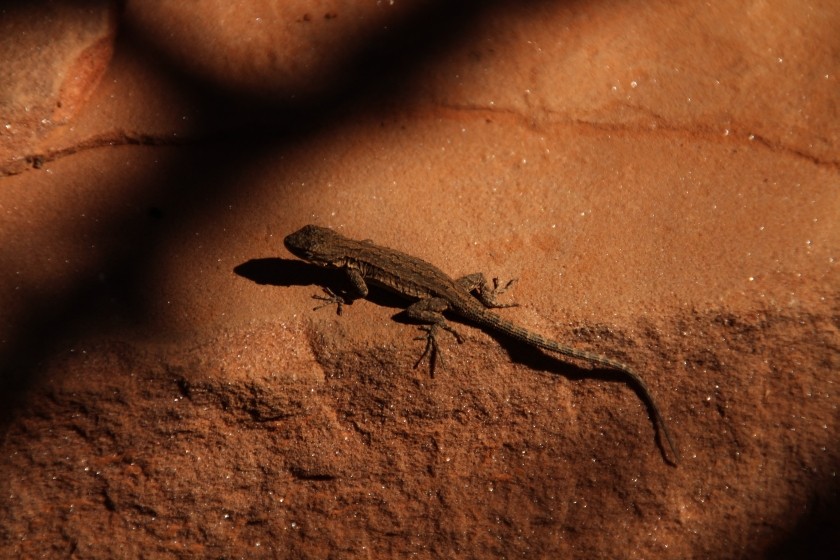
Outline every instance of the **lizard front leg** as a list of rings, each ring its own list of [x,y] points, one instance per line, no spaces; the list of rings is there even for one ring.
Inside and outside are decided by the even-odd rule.
[[[318,310],[324,307],[334,305],[338,306],[336,310],[338,315],[342,314],[344,305],[351,303],[353,299],[365,298],[368,294],[368,287],[361,272],[357,268],[350,266],[346,266],[343,268],[352,287],[352,296],[349,300],[346,298],[336,294],[328,287],[324,287],[323,290],[326,295],[314,295],[312,298],[326,302],[315,307],[313,310]]]
[[[519,306],[516,303],[504,304],[498,302],[496,298],[503,293],[515,283],[518,279],[513,279],[509,281],[502,286],[497,278],[493,278],[493,286],[491,288],[484,274],[479,272],[460,277],[456,282],[467,291],[476,296],[486,308],[502,308]]]
[[[414,366],[416,369],[428,354],[430,361],[430,374],[434,376],[437,361],[443,362],[442,356],[439,351],[437,339],[438,329],[442,329],[451,333],[460,344],[464,341],[463,337],[453,328],[447,322],[443,314],[449,307],[449,303],[443,298],[432,297],[423,298],[406,308],[406,313],[409,318],[428,325],[420,327],[427,335],[417,339],[421,340],[425,338],[426,342],[426,347]]]

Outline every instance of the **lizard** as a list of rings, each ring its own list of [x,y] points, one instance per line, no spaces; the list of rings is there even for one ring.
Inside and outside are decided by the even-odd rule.
[[[366,298],[369,292],[368,283],[416,300],[404,309],[408,318],[422,324],[421,328],[426,332],[426,347],[415,367],[429,354],[433,376],[438,348],[437,338],[438,328],[450,332],[460,344],[464,340],[461,334],[447,323],[443,313],[448,311],[484,329],[496,332],[528,346],[620,371],[636,384],[647,401],[673,455],[675,466],[679,460],[679,454],[673,438],[651,393],[641,376],[627,365],[608,357],[563,345],[524,328],[489,310],[493,308],[512,307],[517,304],[501,304],[496,301],[496,296],[506,290],[513,281],[501,287],[495,278],[491,287],[483,273],[471,274],[456,280],[435,266],[421,259],[393,249],[377,245],[369,240],[358,241],[346,237],[329,228],[313,225],[307,225],[284,238],[284,245],[295,256],[320,267],[344,269],[357,298]],[[337,304],[339,315],[346,300],[325,287],[326,296],[318,295],[312,297],[327,301],[324,305]]]

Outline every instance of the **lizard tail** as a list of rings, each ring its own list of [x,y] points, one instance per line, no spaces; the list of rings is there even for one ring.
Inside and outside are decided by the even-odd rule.
[[[504,331],[523,342],[537,346],[545,350],[565,356],[608,367],[622,372],[640,389],[646,402],[649,406],[673,456],[673,461],[675,465],[680,461],[680,455],[672,435],[649,388],[640,375],[627,365],[621,362],[602,355],[585,351],[562,345],[531,332],[499,317],[500,322],[506,323]]]
[[[540,344],[541,348],[570,357],[580,359],[594,364],[603,365],[622,372],[641,390],[654,415],[655,419],[663,434],[673,455],[674,464],[679,463],[680,455],[672,435],[656,402],[653,398],[651,391],[641,376],[626,364],[609,358],[605,356],[555,344],[551,341],[546,340],[547,344]]]

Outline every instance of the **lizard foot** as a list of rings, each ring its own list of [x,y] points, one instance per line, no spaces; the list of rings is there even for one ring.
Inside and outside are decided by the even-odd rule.
[[[435,323],[431,325],[418,327],[422,330],[426,332],[425,336],[415,338],[415,340],[426,340],[426,345],[423,352],[417,361],[414,366],[415,369],[423,362],[427,355],[429,356],[430,368],[430,374],[433,378],[436,370],[436,366],[438,362],[443,365],[443,357],[440,352],[437,337],[439,328],[446,330],[454,336],[459,344],[463,342],[463,337],[456,331],[444,323]]]
[[[492,280],[493,288],[486,297],[487,301],[492,304],[487,307],[498,308],[516,307],[520,304],[516,303],[501,304],[496,301],[496,297],[504,293],[514,284],[518,281],[518,278],[514,278],[510,280],[502,286],[498,278],[494,277]]]
[[[475,274],[466,276],[459,280],[460,285],[468,290],[480,300],[485,307],[490,308],[500,308],[515,307],[519,305],[515,303],[500,303],[497,298],[511,287],[518,279],[513,279],[505,283],[500,282],[498,278],[492,278],[492,287],[480,272]]]
[[[328,287],[324,287],[323,290],[326,295],[313,295],[313,299],[324,301],[325,303],[319,305],[312,309],[313,311],[321,309],[335,304],[337,307],[336,311],[338,315],[342,315],[343,309],[345,302],[343,298],[337,295]]]

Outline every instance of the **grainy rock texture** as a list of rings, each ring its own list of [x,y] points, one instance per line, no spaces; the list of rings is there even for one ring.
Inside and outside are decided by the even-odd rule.
[[[837,2],[539,2],[267,2],[186,4],[131,2],[45,2],[2,12],[0,48],[0,401],[0,557],[439,558],[830,558],[838,555],[840,313],[840,40]],[[342,276],[295,261],[282,247],[282,237],[309,222],[418,255],[457,277],[474,271],[520,280],[507,296],[521,305],[499,313],[540,334],[625,361],[643,374],[676,437],[682,460],[674,467],[640,396],[618,374],[548,357],[460,323],[465,343],[443,338],[443,364],[434,377],[414,364],[422,349],[416,329],[397,313],[404,302],[377,291],[337,314],[309,299],[325,286],[341,289]]]

